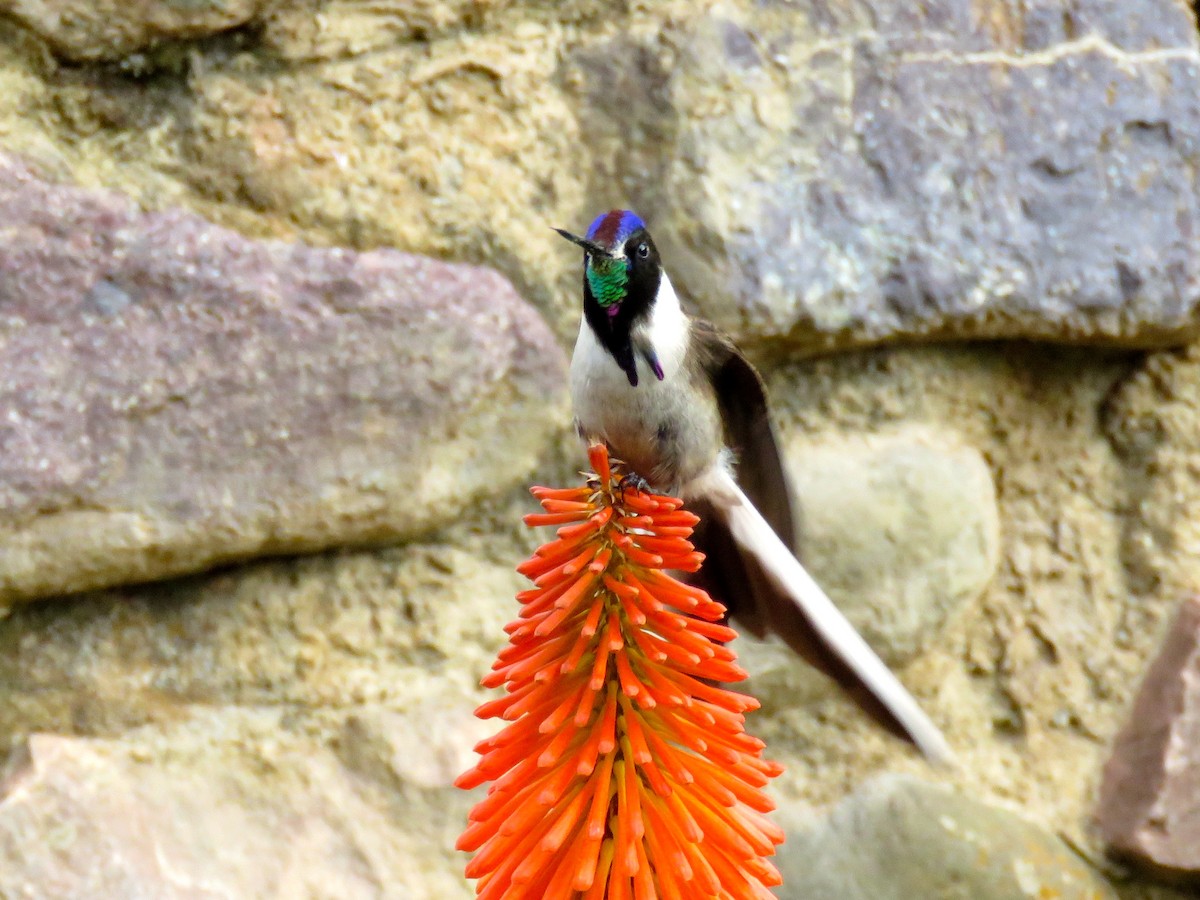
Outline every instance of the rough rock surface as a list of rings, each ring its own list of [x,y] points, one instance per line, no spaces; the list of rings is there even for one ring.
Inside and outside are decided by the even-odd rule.
[[[190,22],[238,10],[238,39],[144,57],[145,80],[69,76],[28,83],[28,65],[9,74],[0,100],[24,123],[12,141],[105,184],[119,183],[154,206],[180,195],[223,222],[258,233],[295,231],[360,247],[385,245],[495,264],[568,336],[572,326],[576,258],[562,245],[528,238],[553,224],[582,229],[599,208],[632,203],[650,222],[678,281],[707,312],[750,341],[772,341],[809,350],[923,337],[1029,337],[1130,346],[1160,345],[1196,333],[1200,267],[1189,250],[1200,212],[1189,166],[1198,141],[1200,60],[1192,14],[1184,0],[1002,2],[878,0],[857,4],[662,1],[651,14],[594,0],[548,4],[505,0],[313,0],[284,4],[135,4],[101,17],[55,15],[87,4],[0,0],[26,10],[24,21],[58,53],[107,56],[145,43],[163,15]],[[36,70],[43,55],[10,37]],[[165,29],[182,41],[188,32],[174,19]],[[124,24],[136,25],[137,38],[114,38]]]
[[[17,607],[0,625],[0,737],[17,748],[8,767],[0,763],[0,897],[191,896],[205,888],[221,896],[393,897],[408,900],[447,900],[474,896],[461,875],[464,857],[452,848],[474,798],[450,786],[454,778],[476,761],[473,745],[496,729],[471,713],[489,695],[476,684],[504,641],[503,625],[518,608],[513,596],[526,582],[511,569],[530,535],[509,533],[532,502],[522,489],[490,512],[506,524],[481,532],[482,516],[444,532],[440,540],[396,548],[254,562],[217,573]]]
[[[1115,739],[1112,755],[1104,767],[1097,816],[1099,827],[1110,847],[1122,857],[1169,877],[1200,883],[1200,597],[1185,601],[1159,652],[1146,673],[1126,723]]]
[[[496,13],[514,4],[515,0],[373,0],[369,4],[357,0],[291,0],[272,5],[262,17],[263,41],[271,52],[293,61],[319,61],[388,50],[405,41],[421,41],[436,37],[453,37],[456,29],[481,27],[493,23]]]
[[[135,727],[184,721],[202,714],[276,709],[286,713],[287,730],[335,740],[352,727],[378,749],[390,743],[387,713],[400,712],[421,722],[422,733],[432,738],[446,722],[459,731],[484,693],[476,685],[505,639],[502,628],[516,610],[514,594],[526,584],[511,568],[525,549],[499,529],[481,530],[481,519],[473,519],[432,541],[408,543],[402,547],[253,562],[208,574],[19,606],[0,625],[0,736],[40,732],[116,737]],[[458,757],[437,777],[471,759],[475,737],[462,738]],[[527,499],[504,509],[504,520],[515,522],[530,506]],[[433,750],[422,760],[407,763],[411,771],[436,764]]]
[[[1194,513],[1200,501],[1200,348],[1193,344],[1180,350],[1151,356],[1111,399],[1106,408],[1105,427],[1129,474],[1125,505],[1138,513],[1129,517],[1122,559],[1139,602],[1131,605],[1121,620],[1122,636],[1132,636],[1148,645],[1146,653],[1132,659],[1120,724],[1127,722],[1134,691],[1155,653],[1160,652],[1162,635],[1170,633],[1180,597],[1194,596],[1197,588],[1195,562],[1200,549],[1200,521]]]
[[[943,434],[910,430],[846,440],[835,436],[790,446],[788,456],[798,503],[798,537],[801,557],[813,575],[887,663],[900,666],[912,660],[940,635],[948,619],[964,605],[977,599],[992,578],[999,560],[999,522],[992,474],[976,449],[946,443]]]
[[[1147,347],[1195,334],[1200,318],[1200,265],[1192,248],[1200,227],[1200,199],[1190,162],[1200,146],[1200,55],[1192,17],[1184,2],[991,4],[952,0],[928,4],[884,1],[857,5],[761,4],[754,10],[720,7],[644,42],[619,37],[610,47],[583,50],[579,65],[595,117],[611,116],[608,132],[622,144],[639,135],[622,124],[654,122],[645,137],[675,150],[652,157],[633,185],[680,285],[709,313],[750,339],[781,339],[812,349],[915,337],[1014,336]],[[640,63],[647,90],[615,91],[628,69]]]
[[[577,298],[561,289],[576,285],[578,257],[547,226],[565,226],[588,212],[578,171],[588,167],[586,124],[578,122],[571,99],[549,82],[563,48],[572,11],[553,5],[531,20],[499,10],[484,27],[452,29],[435,42],[404,34],[416,8],[407,2],[321,4],[321,16],[281,6],[265,21],[262,54],[240,53],[235,64],[204,67],[190,80],[186,120],[169,115],[164,127],[174,148],[188,161],[181,173],[191,195],[218,217],[248,227],[296,228],[354,247],[396,246],[415,252],[467,260],[486,260],[504,273],[565,337],[578,322]],[[489,4],[429,3],[449,20]],[[263,212],[243,225],[247,203]],[[418,35],[440,33],[438,28],[417,27]]]
[[[541,320],[495,272],[385,251],[362,253],[251,241],[181,211],[142,215],[123,197],[46,183],[11,158],[0,163],[0,602],[186,572],[238,557],[399,538],[445,523],[481,492],[504,488],[525,477],[551,433],[567,420],[563,400],[564,355]]]
[[[676,280],[756,348],[787,442],[847,448],[917,428],[979,451],[991,473],[1001,525],[1000,566],[979,597],[960,606],[900,672],[960,753],[963,771],[939,775],[969,797],[1001,802],[1103,862],[1090,822],[1099,770],[1140,675],[1180,597],[1194,592],[1200,520],[1200,349],[1134,354],[1009,342],[866,350],[797,363],[786,350],[1007,334],[1136,346],[1192,333],[1194,224],[1195,21],[1185,0],[862,0],[740,0],[613,3],[609,0],[312,0],[264,5],[229,34],[155,30],[164,2],[111,7],[111,22],[83,21],[78,46],[119,54],[95,65],[58,40],[55,21],[15,18],[16,0],[0,3],[0,145],[33,159],[58,181],[116,190],[147,210],[188,209],[249,237],[368,249],[381,246],[492,267],[509,277],[568,347],[578,321],[578,256],[545,226],[583,227],[600,208],[630,204],[649,218]],[[469,897],[458,856],[445,852],[470,802],[438,787],[468,738],[476,681],[495,653],[519,583],[510,569],[529,541],[504,537],[530,503],[525,496],[500,510],[482,498],[469,519],[404,548],[252,563],[207,575],[18,607],[0,625],[0,741],[34,732],[101,737],[116,772],[131,759],[221,797],[254,825],[290,805],[298,820],[319,822],[302,782],[313,754],[335,782],[369,780],[379,819],[338,787],[325,795],[377,830],[397,855],[339,854],[359,880],[329,883],[362,885],[381,872],[415,898]],[[775,784],[779,799],[830,807],[878,772],[921,765],[790,658],[749,686],[765,700],[754,726],[788,770]],[[578,449],[545,442],[566,416],[546,426],[484,429],[497,449],[525,461],[543,444],[536,481],[562,484],[581,464]],[[1137,873],[1113,882],[1123,900],[1182,897]],[[45,815],[32,830],[38,850],[60,836]],[[64,560],[86,543],[86,530],[60,536]],[[350,847],[366,831],[345,829],[325,847]],[[419,759],[409,748],[428,731],[437,746]],[[79,0],[45,1],[38,11],[84,9]],[[205,14],[199,4],[172,4],[181,16]]]
[[[85,897],[159,898],[214,897],[411,898],[421,900],[470,896],[448,863],[465,801],[446,782],[435,788],[407,784],[402,812],[399,794],[389,797],[378,784],[346,767],[333,751],[270,738],[280,715],[259,714],[257,743],[222,742],[216,727],[207,734],[193,722],[160,737],[161,745],[34,734],[13,752],[0,792],[0,895],[10,898]],[[422,828],[404,827],[419,818]]]
[[[1018,898],[1059,898],[1063,900],[1115,900],[1115,892],[1091,870],[1059,838],[1012,813],[911,776],[886,775],[864,784],[822,819],[813,822],[805,810],[781,811],[781,818],[793,825],[777,859],[785,884],[776,891],[781,900],[913,900],[927,897],[942,900],[1014,900]]]
[[[423,813],[412,814],[400,785],[429,783],[453,767],[453,748],[470,748],[469,712],[484,696],[473,687],[501,644],[522,580],[511,570],[536,537],[508,535],[533,504],[519,487],[502,508],[486,504],[430,541],[392,549],[260,562],[185,579],[18,607],[0,625],[0,736],[45,732],[99,736],[173,753],[183,725],[202,715],[220,739],[207,766],[237,772],[253,762],[259,732],[245,724],[246,711],[278,711],[260,730],[276,742],[335,747],[344,764],[375,779],[400,829],[422,831]],[[942,726],[965,765],[956,779],[967,796],[999,797],[1079,841],[1104,745],[1088,735],[1110,733],[1126,702],[1125,688],[1146,649],[1140,634],[1115,636],[1122,620],[1156,605],[1154,596],[1130,599],[1119,566],[1121,531],[1108,515],[1119,473],[1093,413],[1132,366],[1119,359],[1100,367],[1087,353],[997,346],[881,351],[783,368],[770,379],[784,429],[816,444],[822,434],[891,434],[904,421],[920,421],[983,452],[1000,478],[998,495],[1006,540],[1004,565],[979,602],[968,605],[901,675]],[[920,766],[903,745],[869,726],[835,691],[800,693],[784,681],[750,686],[767,707],[750,724],[787,768],[776,795],[829,805],[880,769]],[[438,888],[461,873],[461,857],[429,857],[431,889],[411,897],[457,897]],[[576,449],[559,468],[538,473],[542,483],[569,483],[579,459]],[[239,788],[250,808],[269,790],[254,767]],[[425,734],[438,744],[419,759],[411,747]],[[1163,900],[1167,894],[1125,893],[1126,900]],[[467,802],[445,815],[462,822]],[[288,756],[278,767],[281,778],[293,767]]]
[[[1193,344],[1176,351],[1152,355],[1115,391],[1103,408],[1103,426],[1127,474],[1125,505],[1137,513],[1129,518],[1121,557],[1133,589],[1140,595],[1165,598],[1163,603],[1134,605],[1123,623],[1123,631],[1145,637],[1148,651],[1157,651],[1156,636],[1164,634],[1181,598],[1196,593],[1194,560],[1200,551],[1200,517],[1193,515],[1200,501],[1200,361],[1200,346]],[[1130,675],[1139,678],[1146,667],[1140,664]]]
[[[46,39],[61,56],[77,61],[114,60],[165,40],[187,40],[204,37],[243,25],[268,6],[270,0],[183,0],[144,0],[134,3],[117,0],[0,0],[0,13],[7,13]]]

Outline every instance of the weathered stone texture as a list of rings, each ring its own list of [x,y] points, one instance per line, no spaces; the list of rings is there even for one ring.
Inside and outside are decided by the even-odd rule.
[[[1148,347],[1186,338],[1200,321],[1200,263],[1193,251],[1200,220],[1194,160],[1200,147],[1200,52],[1183,3],[1044,5],[1021,11],[999,3],[989,16],[967,1],[924,4],[877,3],[858,20],[848,12],[813,39],[810,24],[781,5],[694,18],[631,51],[627,37],[581,55],[579,64],[593,116],[611,116],[617,142],[629,140],[619,127],[624,117],[659,119],[653,137],[675,149],[633,183],[677,281],[708,312],[750,340],[778,339],[810,350],[908,338],[1009,336]],[[606,112],[608,78],[596,59],[653,60],[664,51],[673,58],[648,68],[647,90]]]
[[[400,538],[448,521],[476,495],[505,488],[523,477],[566,416],[563,401],[564,355],[539,317],[493,272],[385,251],[362,254],[245,239],[184,212],[141,214],[119,196],[48,184],[11,159],[0,161],[0,521],[0,601],[176,574],[237,557]]]
[[[404,898],[470,896],[449,845],[470,802],[444,787],[470,735],[475,683],[502,640],[524,542],[503,534],[529,503],[466,505],[530,478],[561,484],[580,466],[562,396],[562,355],[578,325],[578,258],[546,226],[581,228],[602,208],[631,205],[649,221],[675,281],[758,354],[793,461],[865,484],[839,499],[817,473],[808,486],[810,565],[854,600],[965,763],[945,777],[969,797],[1002,798],[1045,828],[1027,845],[1022,824],[974,812],[989,846],[1016,863],[1054,831],[1100,860],[1090,820],[1099,768],[1167,615],[1195,585],[1200,522],[1200,351],[1121,353],[1196,334],[1197,34],[1185,0],[655,0],[315,0],[207,3],[0,0],[0,142],[66,183],[113,189],[129,199],[19,178],[20,215],[0,215],[0,274],[41,271],[14,302],[0,280],[0,561],[7,598],[193,570],[221,560],[441,531],[426,544],[247,564],[214,573],[15,608],[0,625],[0,739],[37,732],[98,738],[41,754],[25,811],[0,813],[0,833],[22,836],[15,862],[0,855],[0,894],[45,877],[121,879],[143,836],[114,826],[112,843],[88,823],[120,812],[161,833],[172,872],[253,895],[265,874],[302,893],[371,891],[386,878]],[[830,807],[882,769],[920,765],[793,657],[748,654],[769,752],[787,765],[775,795]],[[192,793],[220,799],[201,829],[230,832],[271,863],[264,875],[223,847],[201,874],[178,831],[136,807],[142,779],[183,817]],[[998,873],[993,889],[1088,884],[1051,839],[1045,865]],[[1000,336],[1105,344],[1118,352],[1007,343],[903,346],[797,361],[811,350]],[[310,246],[385,247],[495,267],[542,313],[551,331],[494,274],[397,254],[315,250]],[[975,847],[960,831],[927,876],[936,883]],[[1175,897],[1142,874],[1115,885],[1123,900]],[[999,520],[999,564],[987,578],[991,542],[962,539],[987,531],[993,498]],[[59,821],[89,836],[58,857]],[[130,803],[116,808],[89,786],[107,779]],[[894,436],[929,435],[928,454]]]
[[[0,13],[7,13],[43,37],[64,57],[78,61],[115,60],[165,40],[187,40],[204,37],[246,24],[269,5],[269,0],[173,0],[142,0],[136,3],[117,0],[0,0]]]
[[[798,542],[812,574],[888,664],[904,665],[937,640],[948,620],[962,607],[978,598],[991,580],[999,560],[999,519],[992,476],[977,450],[948,442],[945,434],[911,429],[860,438],[793,442],[789,454],[798,508]]]
[[[495,14],[514,4],[514,0],[375,0],[367,4],[359,0],[290,0],[270,6],[262,17],[263,41],[270,51],[289,60],[304,61],[328,60],[387,50],[400,43],[449,36],[465,27],[479,28]]]
[[[473,798],[450,785],[475,760],[474,743],[495,731],[494,723],[474,719],[473,709],[488,696],[476,684],[504,640],[502,627],[517,608],[512,595],[526,583],[510,566],[522,550],[511,534],[488,532],[463,523],[436,541],[395,548],[255,562],[216,573],[18,607],[0,623],[0,738],[17,749],[7,771],[0,755],[0,897],[188,897],[197,883],[222,896],[386,897],[443,900],[474,895],[461,875],[464,857],[452,849]],[[517,522],[530,503],[521,491],[504,511],[504,522]]]
[[[813,821],[806,811],[780,813],[794,825],[779,852],[779,864],[785,880],[777,895],[785,900],[913,900],[927,897],[942,900],[1013,900],[1017,898],[1060,898],[1064,900],[1116,900],[1115,892],[1054,835],[1012,813],[911,776],[884,775],[862,785],[823,819]]]
[[[1200,883],[1200,598],[1193,597],[1184,602],[1158,654],[1145,674],[1126,723],[1115,739],[1112,755],[1105,765],[1097,814],[1098,825],[1111,848],[1123,857],[1164,876]]]
[[[349,771],[329,750],[273,744],[266,733],[271,717],[266,715],[258,744],[222,746],[221,739],[184,728],[171,735],[174,745],[169,755],[129,742],[34,734],[15,753],[0,791],[0,894],[8,898],[87,897],[158,898],[299,896],[317,898],[465,898],[471,895],[453,873],[448,849],[466,805],[447,785],[436,791],[410,787],[403,816],[383,799],[378,785]],[[422,820],[422,828],[404,828],[410,819]]]

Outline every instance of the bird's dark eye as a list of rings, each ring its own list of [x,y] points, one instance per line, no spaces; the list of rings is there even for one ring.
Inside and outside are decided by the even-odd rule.
[[[638,244],[636,251],[638,257],[644,259],[648,257],[649,253],[649,246],[644,242]]]

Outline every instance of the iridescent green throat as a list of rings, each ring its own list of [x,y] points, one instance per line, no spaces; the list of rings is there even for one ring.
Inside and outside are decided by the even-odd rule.
[[[624,300],[628,279],[628,269],[624,259],[592,257],[586,269],[586,276],[592,294],[598,304],[605,309]]]

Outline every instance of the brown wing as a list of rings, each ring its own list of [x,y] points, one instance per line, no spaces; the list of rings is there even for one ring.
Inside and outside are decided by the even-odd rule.
[[[704,320],[692,320],[692,348],[715,389],[724,426],[726,444],[735,454],[737,480],[742,489],[788,548],[796,551],[791,490],[782,462],[769,412],[764,384],[756,369],[747,361],[730,338],[711,323]]]
[[[693,319],[690,350],[694,353],[701,371],[714,387],[725,431],[725,443],[735,454],[735,471],[739,485],[784,543],[795,553],[795,530],[790,486],[784,470],[770,417],[763,380],[728,336],[709,321]],[[772,629],[775,605],[782,600],[756,560],[739,549],[723,520],[703,501],[694,501],[693,510],[701,519],[692,538],[697,548],[706,555],[706,563],[691,580],[721,601],[742,627],[761,638]],[[807,652],[801,655],[819,667]]]
[[[694,501],[690,508],[701,518],[692,541],[707,558],[700,571],[690,579],[724,604],[738,624],[760,638],[773,631],[810,664],[836,681],[871,718],[899,737],[912,740],[902,724],[872,692],[810,622],[804,611],[766,575],[757,559],[738,546],[724,521],[706,501]],[[743,491],[789,549],[796,553],[792,497],[770,417],[762,378],[731,341],[711,323],[694,320],[691,346],[714,385],[726,430],[727,445],[736,453],[736,478]]]

